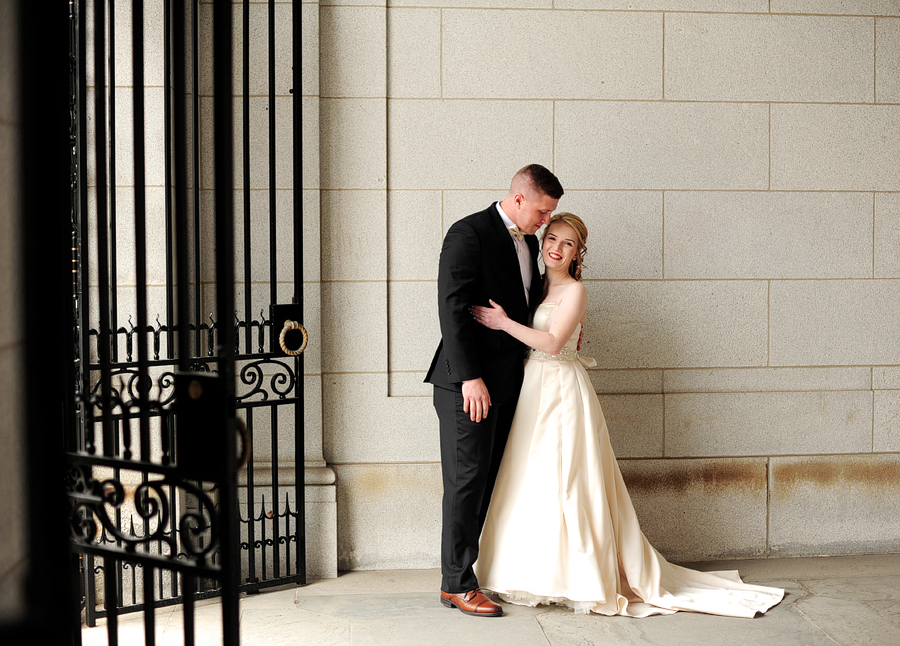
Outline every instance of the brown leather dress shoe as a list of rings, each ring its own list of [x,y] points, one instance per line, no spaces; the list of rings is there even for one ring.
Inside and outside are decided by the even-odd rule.
[[[447,593],[441,589],[441,600],[442,604],[449,608],[455,607],[465,614],[476,616],[491,617],[501,616],[504,612],[500,606],[489,599],[482,593],[480,589],[476,588],[467,592],[455,594]]]

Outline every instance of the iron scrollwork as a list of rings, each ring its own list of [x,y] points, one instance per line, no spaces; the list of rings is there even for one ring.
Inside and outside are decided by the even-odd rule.
[[[98,480],[91,475],[91,465],[71,465],[67,480],[67,489],[71,505],[69,520],[72,537],[76,544],[97,546],[100,529],[128,552],[135,553],[140,547],[142,556],[171,560],[181,554],[201,565],[207,563],[218,547],[219,525],[215,504],[208,493],[188,482],[167,477],[141,483],[134,490],[133,496],[128,496],[121,480],[114,478]],[[177,521],[178,531],[173,534],[170,529],[169,509],[173,509],[167,489],[181,490],[198,500],[199,508],[182,510]],[[143,531],[125,531],[115,520],[116,511],[121,510],[129,498],[133,499],[135,513],[143,520]],[[166,544],[170,556],[161,553],[151,553],[149,547],[154,544]]]
[[[269,400],[269,388],[280,399],[285,399],[291,394],[296,382],[296,375],[289,365],[275,359],[261,359],[246,364],[241,369],[239,374],[241,382],[250,387],[249,391],[237,397],[237,401],[244,402],[258,395],[262,401]],[[278,370],[270,377],[267,390],[265,384],[265,377],[262,366],[269,366]]]

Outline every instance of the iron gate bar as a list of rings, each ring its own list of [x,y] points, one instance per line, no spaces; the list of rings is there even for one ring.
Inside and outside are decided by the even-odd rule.
[[[268,7],[268,71],[269,93],[269,214],[270,304],[278,303],[277,286],[277,256],[276,213],[277,184],[276,175],[276,95],[275,72],[275,5],[274,0],[269,0]]]
[[[109,207],[109,245],[113,252],[109,256],[109,276],[110,330],[114,331],[118,329],[118,295],[117,256],[115,252],[117,239],[117,186],[116,163],[116,119],[115,36],[115,0],[109,0],[108,7],[108,45],[107,49],[108,81],[108,100],[109,158],[108,162],[109,184],[112,190],[108,191]],[[112,362],[118,361],[118,343],[113,336],[111,350]],[[96,0],[96,4],[103,0]]]
[[[191,116],[192,148],[191,171],[191,200],[193,239],[192,251],[193,269],[193,320],[197,330],[193,336],[194,344],[194,356],[200,356],[202,346],[200,329],[203,306],[201,295],[200,220],[200,173],[199,169],[200,157],[199,114],[199,77],[201,72],[198,61],[200,27],[198,17],[198,1],[192,1],[190,3],[191,19]]]
[[[143,0],[132,2],[132,48],[134,192],[136,295],[137,330],[147,330],[146,214],[146,183],[144,137],[145,133],[144,72],[144,23]],[[140,380],[149,373],[149,355],[146,336],[142,335],[138,343],[138,378],[140,457],[143,462],[150,462],[149,389],[141,387]],[[146,646],[155,645],[154,576],[154,567],[148,563],[143,569],[144,636]],[[142,477],[144,485],[150,480],[145,471]],[[145,522],[143,534],[148,535],[149,528]],[[136,605],[137,600],[133,598],[132,605]]]
[[[174,206],[173,189],[172,128],[172,64],[171,41],[172,34],[171,17],[171,0],[163,0],[164,24],[163,32],[164,66],[163,92],[164,98],[164,151],[165,169],[164,186],[165,195],[166,263],[166,332],[167,336],[166,355],[168,359],[173,359],[175,350],[174,331],[174,296],[173,292],[174,278],[173,237],[173,215]]]
[[[234,310],[234,214],[232,73],[233,63],[232,35],[233,3],[218,2],[213,6],[215,27],[213,48],[214,56],[215,181],[217,308],[221,318]],[[220,498],[223,530],[221,543],[223,600],[222,605],[224,646],[237,646],[239,642],[239,618],[240,556],[238,542],[237,458],[233,449],[235,428],[235,337],[233,325],[223,325],[218,350],[220,372],[224,379],[227,407],[225,437],[225,481],[236,486],[226,486]],[[221,289],[227,280],[229,289]]]
[[[299,2],[292,0],[292,101],[292,152],[293,238],[294,260],[293,268],[294,292],[293,302],[297,304],[300,316],[300,321],[304,321],[304,290],[303,215],[302,150],[302,78],[301,44],[302,40]],[[295,453],[295,497],[297,501],[296,536],[296,561],[300,574],[299,583],[307,584],[306,532],[299,529],[306,528],[305,477],[305,361],[302,353],[295,358],[294,366],[297,379],[294,421]]]

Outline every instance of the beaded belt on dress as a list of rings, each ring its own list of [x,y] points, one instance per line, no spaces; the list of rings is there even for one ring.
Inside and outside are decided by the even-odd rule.
[[[534,349],[528,349],[525,354],[526,359],[565,361],[575,361],[579,362],[584,366],[588,368],[593,368],[598,365],[595,359],[581,356],[577,351],[567,347],[563,347],[558,354],[554,355]]]
[[[526,352],[526,359],[555,360],[577,361],[579,358],[577,351],[567,347],[563,347],[558,354],[554,355],[535,349],[528,349]]]

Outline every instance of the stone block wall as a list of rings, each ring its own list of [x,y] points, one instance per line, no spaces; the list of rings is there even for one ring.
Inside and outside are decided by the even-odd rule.
[[[349,569],[437,567],[441,492],[437,423],[424,375],[438,340],[436,277],[441,239],[452,222],[503,197],[514,170],[534,161],[552,168],[567,190],[558,207],[582,215],[590,228],[586,276],[590,301],[584,353],[599,360],[591,375],[604,408],[615,448],[648,538],[672,559],[862,553],[900,550],[900,477],[900,196],[900,5],[890,0],[322,0],[304,3],[304,48],[318,63],[318,78],[304,85],[304,194],[321,212],[323,457],[337,472],[339,567]]]

